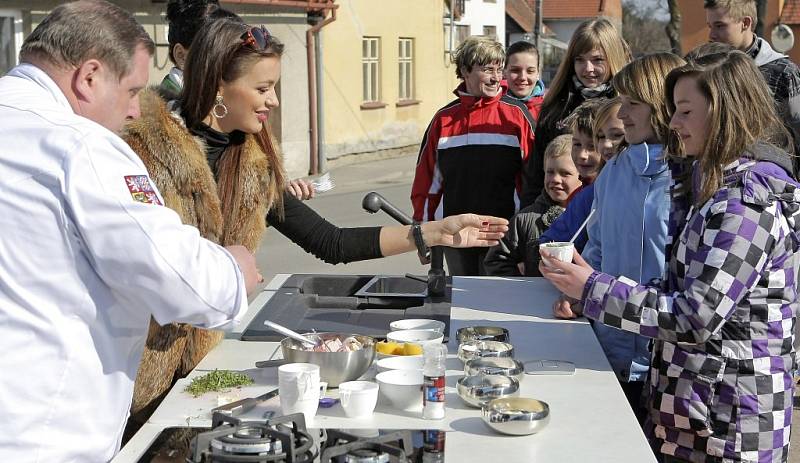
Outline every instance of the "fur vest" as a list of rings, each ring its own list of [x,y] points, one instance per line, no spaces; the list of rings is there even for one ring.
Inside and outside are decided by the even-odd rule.
[[[271,166],[266,155],[254,137],[247,136],[239,168],[239,194],[236,210],[223,212],[214,176],[208,164],[203,141],[189,132],[179,116],[169,111],[165,103],[155,91],[148,90],[140,95],[141,117],[129,123],[122,137],[141,158],[162,196],[166,206],[176,211],[184,223],[196,227],[202,236],[223,246],[239,244],[254,252],[259,244],[266,227],[266,214],[280,191],[272,173],[277,166]],[[195,328],[184,324],[158,325],[152,318],[146,344],[137,376],[131,410],[134,420],[137,414],[149,415],[171,386],[175,376],[184,377],[222,338],[222,332]]]

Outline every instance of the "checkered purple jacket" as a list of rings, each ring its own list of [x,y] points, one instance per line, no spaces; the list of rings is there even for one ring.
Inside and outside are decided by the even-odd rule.
[[[607,325],[655,338],[649,379],[647,432],[655,452],[695,462],[736,461],[783,462],[787,460],[792,411],[793,329],[797,304],[798,248],[800,225],[800,187],[778,164],[742,158],[726,168],[724,185],[710,200],[695,210],[681,211],[690,202],[678,200],[673,204],[675,217],[686,218],[671,247],[667,276],[663,282],[643,286],[629,279],[594,272],[584,288],[584,314]]]

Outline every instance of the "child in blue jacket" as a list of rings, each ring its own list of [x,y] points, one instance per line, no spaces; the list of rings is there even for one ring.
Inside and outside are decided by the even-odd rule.
[[[670,205],[669,194],[670,174],[660,142],[669,132],[669,119],[664,93],[664,83],[667,73],[685,63],[681,58],[670,53],[656,53],[639,58],[622,69],[613,79],[621,104],[618,114],[625,127],[625,138],[630,146],[608,162],[594,184],[594,216],[588,226],[589,241],[581,254],[594,269],[616,275],[624,275],[634,281],[645,283],[663,277],[665,269],[665,249],[667,238],[667,224]],[[629,401],[640,420],[644,417],[645,411],[641,404],[641,394],[649,366],[649,340],[642,336],[596,323],[592,326]],[[559,301],[553,306],[556,317],[571,318],[575,316],[571,309]]]

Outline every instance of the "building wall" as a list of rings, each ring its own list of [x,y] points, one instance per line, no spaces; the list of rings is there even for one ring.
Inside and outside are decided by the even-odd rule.
[[[286,45],[282,61],[282,76],[279,89],[281,107],[270,116],[274,119],[273,131],[280,143],[288,173],[293,177],[307,174],[309,165],[309,136],[307,74],[305,42],[306,19],[304,11],[252,5],[237,5],[229,4],[225,6],[239,14],[250,24],[265,24],[275,36],[279,37]],[[158,45],[151,63],[149,83],[156,86],[172,66],[168,57],[166,21],[164,17],[166,9],[166,3],[153,3],[149,0],[117,0],[116,3],[131,11]],[[20,11],[23,21],[23,35],[27,36],[51,9],[62,2],[53,0],[3,0],[2,9]]]
[[[443,0],[403,0],[402,10],[415,14],[404,14],[396,8],[375,8],[375,0],[340,0],[337,20],[322,28],[324,141],[326,158],[331,159],[346,155],[418,144],[433,114],[441,107],[454,98],[452,91],[457,84],[454,69],[444,51]],[[382,107],[366,109],[362,107],[363,98],[362,42],[363,37],[376,37],[380,38],[379,91]],[[399,83],[398,42],[399,38],[412,38],[414,42],[413,79],[415,104],[399,105]]]
[[[575,30],[585,19],[583,18],[578,18],[573,20],[545,20],[546,25],[555,33],[557,39],[568,44]]]
[[[695,0],[678,0],[678,4],[682,15],[681,34],[681,39],[682,51],[684,54],[699,45],[708,41],[708,29],[706,24],[705,13],[702,2]],[[783,4],[783,0],[768,0],[767,11],[764,31],[765,39],[769,41],[772,28],[774,27],[779,17]],[[800,57],[800,46],[796,45],[788,54],[793,61],[797,62]]]
[[[464,13],[460,20],[455,23],[457,24],[470,26],[470,35],[484,35],[484,26],[492,26],[496,28],[496,39],[505,45],[505,0],[466,0]]]

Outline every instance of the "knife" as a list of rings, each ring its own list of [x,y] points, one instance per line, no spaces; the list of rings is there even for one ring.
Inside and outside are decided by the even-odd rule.
[[[278,395],[279,390],[278,388],[256,397],[243,399],[224,405],[212,409],[212,413],[217,412],[231,416],[235,416],[243,414],[254,408],[258,404],[268,400]]]

